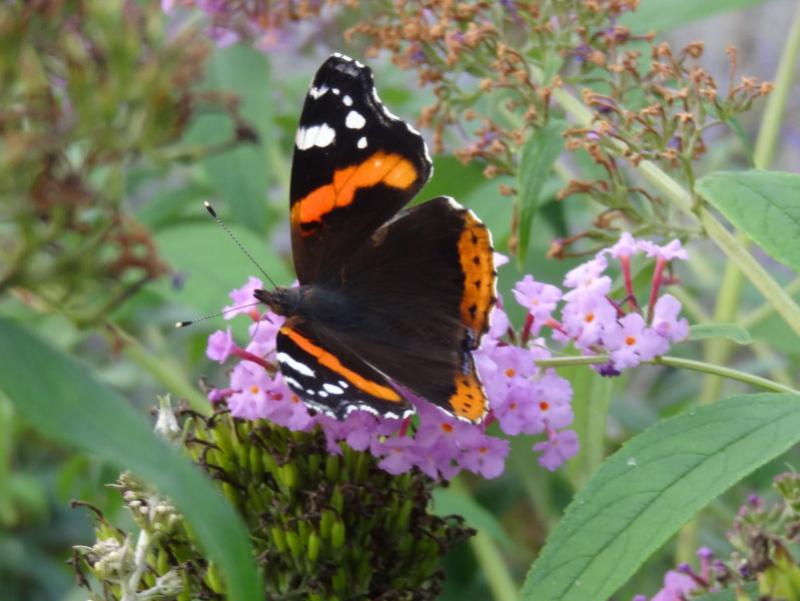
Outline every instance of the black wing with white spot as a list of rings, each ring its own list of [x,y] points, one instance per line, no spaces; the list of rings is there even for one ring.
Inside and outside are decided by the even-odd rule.
[[[377,228],[388,220],[413,198],[431,175],[431,163],[424,140],[419,133],[386,109],[376,94],[371,69],[343,55],[334,54],[320,67],[307,94],[295,139],[290,192],[293,256],[300,284],[324,281],[334,277],[340,267]]]

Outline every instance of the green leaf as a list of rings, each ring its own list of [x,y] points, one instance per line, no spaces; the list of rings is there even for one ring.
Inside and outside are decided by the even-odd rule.
[[[86,366],[58,352],[12,320],[0,317],[0,388],[15,405],[20,414],[45,435],[97,455],[121,469],[129,469],[156,487],[172,500],[185,517],[210,559],[217,563],[227,580],[230,600],[249,601],[263,597],[263,587],[256,569],[245,526],[221,494],[186,457],[154,434],[147,420],[130,406],[125,399],[93,378]]]
[[[642,563],[700,509],[746,475],[800,441],[800,396],[789,394],[755,394],[737,396],[664,420],[629,441],[603,464],[585,488],[576,495],[528,575],[521,596],[523,600],[572,601],[595,601],[608,598],[631,576]]]
[[[156,282],[151,287],[171,301],[196,308],[200,315],[218,311],[229,302],[228,293],[234,288],[242,287],[250,276],[264,277],[233,242],[222,228],[210,219],[205,223],[194,223],[166,229],[156,233],[155,238],[161,256],[183,275],[183,284],[179,289],[166,282]],[[266,252],[266,241],[249,230],[231,225],[230,229],[266,272],[280,285],[288,285],[292,278],[284,261],[273,252]],[[190,314],[187,319],[197,317]]]
[[[748,330],[736,324],[718,323],[693,324],[690,329],[689,340],[700,340],[710,338],[725,338],[741,345],[748,345],[753,342],[752,338]]]
[[[508,548],[513,547],[513,543],[504,530],[502,526],[493,514],[480,505],[471,497],[450,489],[436,488],[433,492],[433,510],[435,514],[440,516],[459,515],[465,519],[466,524],[482,533],[488,534],[498,542]]]
[[[639,6],[636,11],[623,16],[621,23],[636,32],[651,31],[661,31],[706,18],[718,13],[735,10],[762,4],[766,0],[718,0],[699,2],[695,0],[641,0]]]
[[[543,127],[537,130],[529,137],[522,150],[520,163],[518,183],[519,221],[519,234],[518,261],[523,261],[530,243],[531,231],[535,215],[538,211],[541,191],[551,172],[554,164],[563,150],[564,144],[562,134],[565,128],[565,122],[558,120],[552,120]]]
[[[768,254],[796,271],[800,271],[800,180],[800,174],[754,170],[742,172],[714,172],[698,180],[696,190],[738,228],[744,232]]]
[[[232,220],[259,233],[266,231],[267,219],[266,195],[270,179],[268,144],[273,143],[271,84],[269,66],[264,54],[251,47],[235,45],[228,48],[216,50],[208,65],[203,89],[234,94],[240,98],[240,113],[248,124],[254,127],[259,139],[256,143],[240,143],[234,149],[209,156],[201,162],[212,187],[226,204],[215,208],[231,216]],[[202,114],[195,121],[187,137],[190,143],[206,145],[223,143],[231,138],[233,130],[230,118],[222,114]]]

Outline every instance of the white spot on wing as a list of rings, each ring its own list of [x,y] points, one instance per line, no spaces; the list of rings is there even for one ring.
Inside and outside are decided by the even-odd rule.
[[[314,377],[315,373],[313,369],[301,362],[296,360],[288,354],[280,351],[277,355],[278,361],[283,365],[285,365],[300,374],[309,377]]]
[[[293,388],[300,389],[302,389],[302,386],[299,381],[289,376],[284,375],[283,379],[286,384]]]
[[[334,95],[340,95],[340,90],[337,88],[333,88],[332,91]]]
[[[320,87],[316,87],[312,86],[309,90],[309,94],[312,98],[317,99],[326,94],[329,90],[328,86],[321,85]]]
[[[344,393],[344,389],[338,386],[324,382],[323,387],[327,393],[339,395]]]
[[[346,95],[342,98],[342,102],[343,102],[345,106],[352,106],[353,102],[352,98],[348,95]]]
[[[365,125],[366,121],[364,117],[358,112],[352,109],[348,114],[345,120],[345,124],[347,128],[354,129],[361,129]]]
[[[345,389],[349,387],[348,383],[346,381],[342,380],[341,379],[338,383],[339,386]]]
[[[296,147],[300,150],[306,150],[315,146],[322,148],[326,147],[334,141],[336,132],[333,128],[324,123],[320,125],[311,126],[307,128],[298,128],[295,141]]]
[[[366,148],[367,144],[367,139],[368,138],[361,136],[357,142],[357,147],[360,149]]]
[[[319,391],[319,396],[323,398],[326,398],[328,395],[328,393],[324,391]]]
[[[306,389],[305,393],[311,396],[313,396],[316,394],[314,390],[312,389]]]

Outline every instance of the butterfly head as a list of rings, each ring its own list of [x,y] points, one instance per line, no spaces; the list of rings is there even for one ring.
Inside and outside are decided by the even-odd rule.
[[[274,312],[279,315],[287,316],[291,316],[297,313],[301,300],[300,288],[282,288],[278,287],[272,290],[258,289],[254,291],[254,297],[258,300],[266,305]]]

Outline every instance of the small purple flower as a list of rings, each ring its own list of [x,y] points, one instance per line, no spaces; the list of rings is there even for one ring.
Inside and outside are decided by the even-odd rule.
[[[604,330],[603,341],[606,347],[611,350],[611,359],[616,369],[624,369],[634,367],[642,361],[650,360],[657,356],[665,353],[669,347],[667,340],[660,336],[652,329],[647,327],[641,315],[632,312],[619,320],[618,326]]]
[[[640,241],[640,248],[645,251],[648,257],[655,258],[660,258],[669,261],[676,259],[684,260],[688,260],[688,253],[682,246],[679,240],[675,239],[663,246],[657,245],[649,241]]]
[[[605,296],[609,293],[611,286],[611,279],[603,274],[607,266],[607,261],[604,256],[600,255],[593,259],[571,270],[566,274],[563,282],[565,286],[574,289],[563,295],[564,300],[568,301],[579,296],[587,295],[592,296]]]
[[[665,574],[663,588],[659,591],[653,597],[651,601],[684,601],[689,593],[694,590],[697,586],[693,579],[689,576],[675,571],[670,571]]]
[[[562,311],[562,324],[565,331],[574,341],[576,346],[585,351],[591,351],[592,346],[601,343],[605,338],[605,332],[616,325],[617,310],[605,297],[586,294],[577,296],[565,305]]]
[[[233,340],[230,326],[225,331],[219,330],[215,332],[209,337],[206,353],[209,359],[223,363],[231,354],[236,346]]]
[[[566,430],[558,433],[554,433],[545,441],[538,443],[533,446],[533,451],[542,453],[538,460],[541,465],[550,471],[554,471],[563,463],[570,458],[577,454],[579,447],[579,443],[577,435],[573,430]]]
[[[616,243],[606,251],[611,256],[616,258],[629,257],[641,251],[641,244],[628,232],[623,232],[620,237],[617,243]]]
[[[250,277],[247,283],[243,287],[233,290],[229,295],[234,304],[224,307],[223,311],[225,312],[224,319],[230,319],[240,314],[249,314],[252,306],[257,303],[254,296],[254,290],[263,288],[263,284],[261,280],[254,277]]]
[[[561,298],[562,294],[558,287],[535,281],[531,275],[527,275],[515,285],[513,293],[518,303],[523,307],[527,308],[529,312],[534,318],[532,331],[535,336],[543,324],[551,318],[552,314]]]
[[[414,465],[414,448],[415,442],[412,438],[405,436],[387,438],[381,443],[380,454],[382,457],[378,465],[390,474],[397,475],[409,471]]]
[[[507,440],[486,436],[480,443],[469,448],[464,452],[461,458],[461,465],[465,468],[488,479],[496,478],[503,473],[506,458],[510,450],[510,444]]]
[[[502,397],[500,401],[494,402],[492,406],[494,414],[498,421],[500,427],[507,435],[514,436],[524,432],[532,434],[537,434],[544,431],[544,422],[541,416],[533,387],[529,382],[521,381],[510,388],[507,394]]]
[[[681,304],[674,296],[667,294],[663,294],[655,304],[652,322],[653,329],[661,336],[671,342],[676,342],[684,340],[689,336],[689,325],[686,319],[677,319],[681,309]]]

